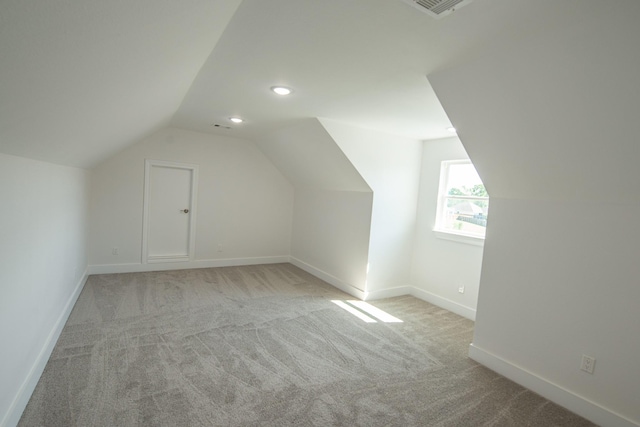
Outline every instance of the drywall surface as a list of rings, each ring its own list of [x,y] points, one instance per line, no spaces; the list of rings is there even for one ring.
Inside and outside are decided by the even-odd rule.
[[[143,214],[144,159],[171,161],[199,165],[199,177],[196,222],[196,237],[195,260],[231,259],[289,255],[293,204],[293,187],[253,143],[245,140],[167,128],[132,146],[96,167],[92,172],[90,265],[141,263]],[[118,248],[118,255],[112,255],[112,248]]]
[[[636,422],[640,421],[637,403],[640,380],[640,373],[635,367],[640,356],[640,343],[636,338],[640,333],[638,318],[640,264],[637,257],[640,252],[640,227],[634,226],[639,206],[617,205],[587,202],[567,202],[528,200],[508,200],[491,198],[491,234],[485,245],[485,256],[474,340],[474,345]],[[595,373],[591,375],[579,370],[582,353],[596,358]],[[611,221],[613,215],[618,226],[603,226]],[[523,221],[532,226],[523,227]]]
[[[459,136],[492,197],[507,198],[582,200],[610,202],[640,200],[637,160],[640,153],[637,142],[640,128],[637,112],[640,105],[640,86],[635,84],[640,58],[636,43],[640,36],[637,17],[640,13],[640,2],[624,0],[610,4],[589,0],[576,3],[574,16],[557,28],[541,25],[541,33],[516,45],[503,46],[474,61],[428,76],[457,130]],[[498,161],[500,168],[493,167]]]
[[[89,177],[87,171],[28,159],[0,154],[0,198],[2,205],[0,212],[0,340],[2,347],[0,354],[0,425],[13,425],[17,422],[44,367],[59,333],[66,319],[61,317],[68,305],[73,303],[74,292],[83,286],[87,264],[86,251]]]
[[[483,247],[457,241],[446,240],[438,237],[433,231],[435,225],[441,161],[467,159],[467,153],[457,137],[424,142],[417,215],[414,250],[410,282],[412,286],[437,297],[445,299],[461,307],[462,313],[476,310],[483,252]],[[459,293],[459,287],[464,287],[464,293]]]
[[[640,295],[639,278],[640,228],[637,219],[640,197],[640,146],[637,139],[640,134],[640,86],[636,85],[640,56],[636,44],[640,37],[640,2],[621,1],[614,4],[586,1],[575,3],[575,14],[560,26],[540,25],[541,31],[515,46],[506,44],[477,59],[430,76],[430,81],[491,194],[491,214],[485,247],[474,342],[474,346],[526,372],[600,407],[580,413],[605,425],[640,425],[639,389],[640,329]],[[597,358],[593,376],[579,370],[582,353]],[[599,417],[617,416],[615,424]]]
[[[301,120],[266,136],[257,143],[263,151],[292,183],[295,189],[292,230],[291,253],[295,263],[335,285],[357,296],[366,290],[369,237],[371,224],[372,192],[366,182],[317,118]]]
[[[367,291],[375,297],[376,292],[408,285],[415,227],[416,211],[421,162],[422,142],[415,140],[355,127],[334,121],[322,119],[321,123],[373,191],[373,203],[369,247],[369,270],[367,278]]]
[[[197,75],[240,5],[241,0],[231,0],[211,2],[195,0],[144,0],[135,4],[89,0],[79,3],[37,0],[28,2],[12,1],[0,3],[2,68],[0,84],[0,129],[2,152],[73,166],[92,167],[123,148],[167,124],[180,105]]]
[[[256,143],[296,188],[317,189],[336,191],[370,191],[369,187],[352,164],[318,120],[310,119],[300,120],[293,125],[281,129],[264,137]]]
[[[314,268],[322,276],[326,277],[339,286],[349,286],[364,292],[366,288],[367,268],[372,198],[372,192],[354,192],[296,189],[293,220],[293,231],[291,256]]]

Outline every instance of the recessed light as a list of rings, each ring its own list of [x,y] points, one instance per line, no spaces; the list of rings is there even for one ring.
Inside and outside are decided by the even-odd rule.
[[[242,118],[238,117],[230,117],[229,120],[234,123],[242,123],[244,120]]]
[[[451,133],[456,134],[457,132],[455,127],[448,127],[447,130],[448,131]]]
[[[270,88],[273,92],[279,95],[284,96],[291,94],[293,91],[293,90],[287,87],[281,86],[274,86]]]

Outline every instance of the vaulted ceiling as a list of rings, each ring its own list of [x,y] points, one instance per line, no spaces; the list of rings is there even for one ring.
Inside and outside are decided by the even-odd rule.
[[[425,75],[482,52],[487,47],[562,23],[563,16],[571,14],[579,1],[476,0],[439,21],[398,0],[141,0],[134,2],[122,0],[3,0],[0,6],[0,152],[74,166],[88,168],[152,132],[167,125],[258,140],[297,120],[314,117],[328,118],[366,128],[418,139],[446,137],[449,121]],[[291,86],[295,92],[287,98],[278,98],[268,89],[275,84]],[[227,118],[238,115],[246,121],[234,126]],[[214,122],[231,128],[213,127]]]

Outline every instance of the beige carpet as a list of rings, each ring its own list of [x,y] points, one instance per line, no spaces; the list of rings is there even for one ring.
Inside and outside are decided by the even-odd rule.
[[[369,313],[369,324],[338,306],[332,300],[348,301],[353,298],[289,264],[93,276],[89,279],[65,327],[19,425],[30,426],[591,426],[588,422],[522,388],[467,358],[474,323],[413,297],[399,297],[370,303],[403,322],[385,323]]]

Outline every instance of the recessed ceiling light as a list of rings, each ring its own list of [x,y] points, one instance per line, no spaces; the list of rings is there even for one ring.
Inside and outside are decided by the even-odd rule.
[[[274,86],[270,88],[273,92],[279,95],[285,96],[290,94],[294,91],[293,90],[287,87],[281,86]]]
[[[234,123],[242,123],[243,121],[243,119],[239,117],[230,117],[229,120]]]
[[[447,130],[448,131],[451,133],[456,134],[457,132],[455,127],[448,127]]]

